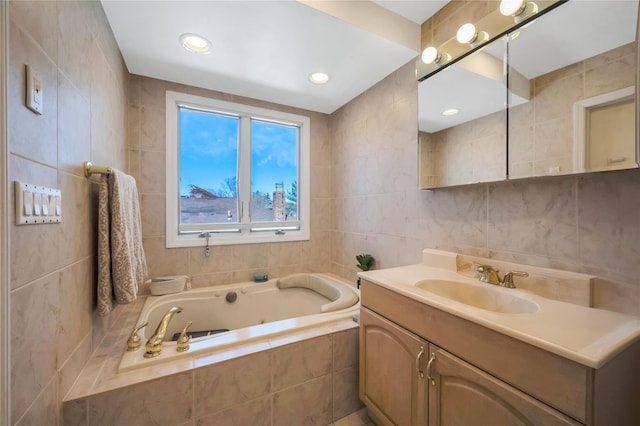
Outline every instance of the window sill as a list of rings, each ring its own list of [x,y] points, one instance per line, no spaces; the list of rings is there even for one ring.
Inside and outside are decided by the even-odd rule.
[[[212,246],[250,244],[273,243],[301,241],[309,241],[309,232],[299,231],[289,231],[282,235],[275,235],[275,233],[265,233],[246,235],[238,235],[212,234],[209,240],[209,245]],[[204,247],[206,243],[204,238],[200,238],[197,234],[185,235],[176,236],[172,238],[166,237],[166,248],[195,247]]]

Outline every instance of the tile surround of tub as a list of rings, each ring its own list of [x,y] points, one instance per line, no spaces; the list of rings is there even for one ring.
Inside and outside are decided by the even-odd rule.
[[[260,352],[251,356],[246,356],[195,370],[194,375],[194,417],[197,418],[212,414],[263,396],[272,388],[271,370],[272,372],[271,357],[268,352]]]
[[[358,346],[358,326],[351,320],[304,330],[292,335],[244,345],[233,349],[124,373],[117,374],[117,368],[130,331],[137,320],[144,301],[138,300],[134,304],[122,306],[122,313],[108,333],[65,398],[62,425],[113,424],[125,421],[146,424],[155,420],[153,410],[140,410],[141,406],[166,406],[175,411],[169,421],[164,419],[162,423],[174,425],[189,424],[208,425],[225,420],[229,424],[230,419],[247,419],[248,424],[284,425],[292,423],[327,425],[361,409],[362,405],[357,396]]]
[[[10,14],[10,47],[8,108],[11,119],[9,125],[10,179],[61,189],[63,200],[63,223],[54,225],[10,226],[11,298],[12,424],[57,424],[63,395],[73,383],[104,333],[101,327],[114,320],[98,321],[93,312],[93,291],[95,270],[95,205],[97,198],[96,185],[82,176],[82,162],[87,160],[126,169],[125,148],[127,75],[125,66],[99,2],[47,1],[7,2]],[[44,113],[37,116],[24,106],[24,64],[29,64],[40,73],[44,95]]]

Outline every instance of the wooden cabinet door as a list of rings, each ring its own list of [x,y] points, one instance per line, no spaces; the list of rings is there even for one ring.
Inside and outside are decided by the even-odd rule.
[[[427,413],[426,380],[421,372],[426,368],[428,343],[376,314],[363,307],[360,317],[360,343],[359,354],[360,358],[359,395],[362,401],[366,404],[375,420],[382,425],[417,426],[427,426]]]
[[[429,426],[437,426],[498,425],[502,426],[517,425],[578,425],[581,424],[529,396],[434,345],[430,345],[430,354],[436,355],[429,371],[435,383],[431,382],[429,392]]]

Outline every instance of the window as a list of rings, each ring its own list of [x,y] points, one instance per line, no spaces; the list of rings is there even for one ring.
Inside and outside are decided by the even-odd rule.
[[[168,91],[166,97],[167,208],[166,223],[167,247],[179,247],[203,245],[202,233],[210,232],[212,245],[304,240],[309,238],[309,133],[310,121],[307,117]]]

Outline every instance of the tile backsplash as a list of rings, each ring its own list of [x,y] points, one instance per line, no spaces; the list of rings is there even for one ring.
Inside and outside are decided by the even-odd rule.
[[[334,166],[334,190],[335,204],[332,259],[332,272],[352,280],[356,278],[355,255],[364,252],[371,253],[376,260],[376,269],[421,262],[419,254],[423,248],[435,248],[469,255],[543,267],[562,269],[600,276],[594,287],[594,306],[640,315],[640,248],[637,243],[640,238],[640,171],[636,170],[522,180],[425,191],[417,190],[418,175],[417,122],[416,114],[417,92],[413,63],[409,63],[334,113],[331,118]],[[369,149],[361,149],[364,143]]]

